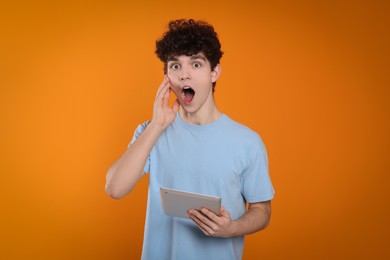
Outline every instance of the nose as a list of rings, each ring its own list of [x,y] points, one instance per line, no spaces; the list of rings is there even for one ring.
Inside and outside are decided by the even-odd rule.
[[[191,78],[188,69],[184,69],[184,67],[181,71],[180,78],[181,81],[183,81]]]

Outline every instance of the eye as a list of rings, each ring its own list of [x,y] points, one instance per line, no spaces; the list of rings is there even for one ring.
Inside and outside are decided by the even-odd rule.
[[[197,62],[196,61],[193,65],[194,68],[200,68],[201,66],[201,64]]]
[[[176,70],[180,68],[180,65],[178,64],[173,64],[169,67],[173,70]]]

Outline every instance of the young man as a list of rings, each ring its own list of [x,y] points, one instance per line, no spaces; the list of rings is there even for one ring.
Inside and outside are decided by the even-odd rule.
[[[156,44],[156,54],[164,64],[165,76],[157,91],[152,120],[140,125],[136,130],[134,137],[127,150],[109,169],[106,178],[106,191],[112,198],[119,199],[129,193],[145,173],[150,173],[147,210],[142,259],[242,259],[244,236],[262,230],[268,225],[271,213],[270,201],[273,197],[274,192],[269,176],[266,150],[259,136],[248,128],[232,120],[217,108],[213,95],[216,82],[221,74],[220,59],[222,55],[221,46],[216,33],[210,24],[192,20],[170,21],[168,30]],[[164,187],[221,197],[222,201],[221,215],[217,215],[206,209],[188,211],[189,219],[177,218],[164,215],[160,197],[160,187]],[[177,98],[172,107],[167,104],[172,90]]]

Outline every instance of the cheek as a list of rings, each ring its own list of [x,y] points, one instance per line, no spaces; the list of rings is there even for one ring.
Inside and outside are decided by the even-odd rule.
[[[171,88],[174,94],[177,96],[181,93],[179,93],[180,91],[180,87],[177,80],[176,81],[170,77],[169,78],[169,74],[168,76],[170,81]]]
[[[172,87],[173,88],[178,88],[178,87],[180,83],[180,82],[176,76],[175,77],[174,73],[169,73],[167,74]]]
[[[179,94],[180,90],[179,89],[172,86],[172,91],[176,97],[179,97],[180,93]]]

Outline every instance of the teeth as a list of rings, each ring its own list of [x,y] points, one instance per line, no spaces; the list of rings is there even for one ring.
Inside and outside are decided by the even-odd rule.
[[[187,86],[185,87],[183,88],[185,89],[189,89],[191,88]]]

